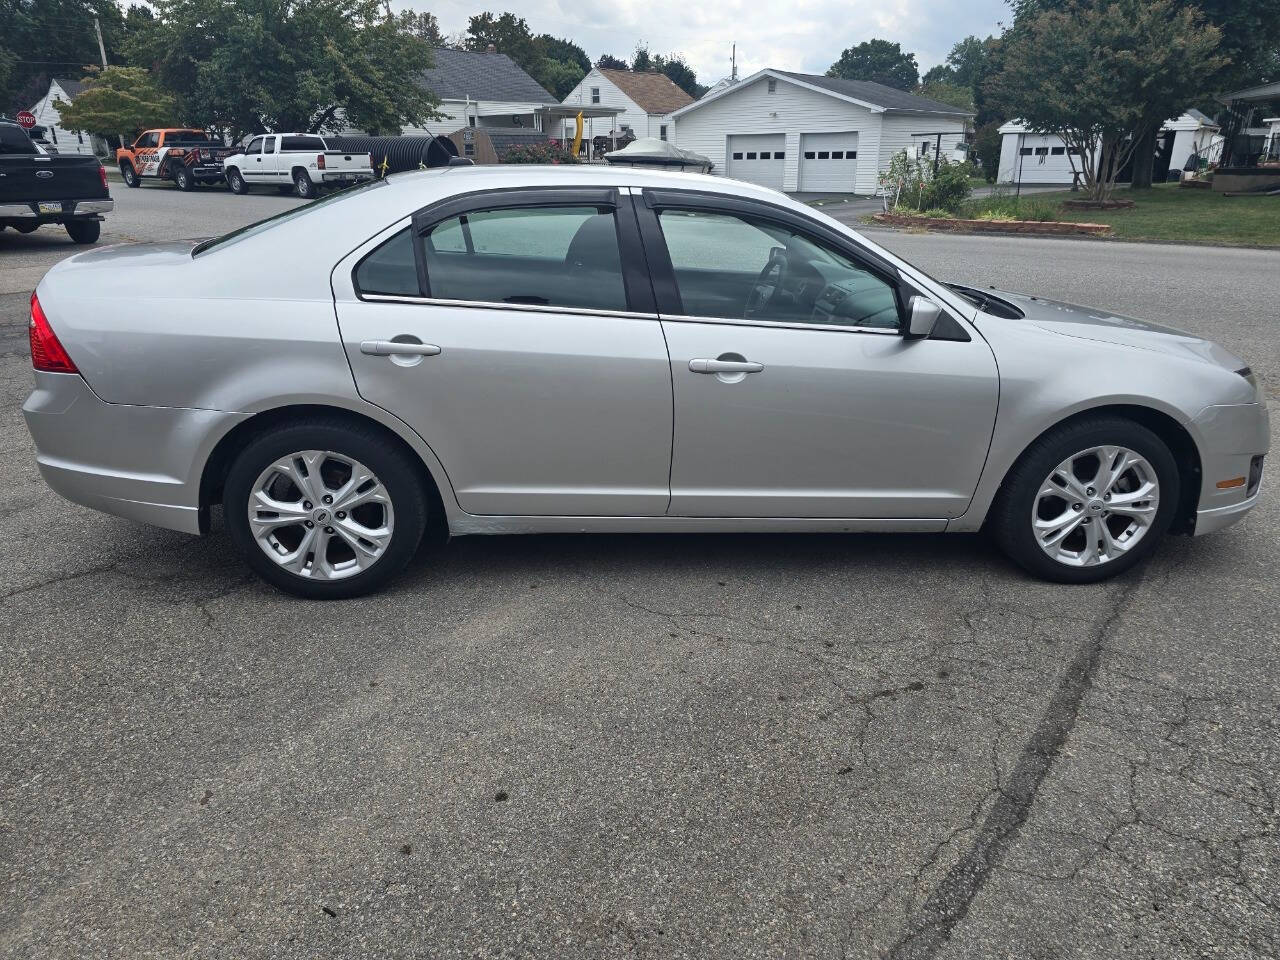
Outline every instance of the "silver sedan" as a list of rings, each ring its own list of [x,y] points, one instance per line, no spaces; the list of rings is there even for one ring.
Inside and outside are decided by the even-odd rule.
[[[23,408],[44,478],[63,497],[110,513],[194,534],[207,533],[211,506],[221,504],[230,535],[257,573],[283,589],[312,598],[346,597],[376,589],[404,567],[429,528],[446,535],[582,531],[989,531],[1017,563],[1041,577],[1077,584],[1123,572],[1149,554],[1165,533],[1208,533],[1235,522],[1257,502],[1270,431],[1260,385],[1245,363],[1211,341],[1099,310],[938,282],[830,218],[769,190],[724,179],[623,169],[471,167],[390,176],[213,240],[115,246],[82,253],[51,269],[32,298],[31,341],[36,387]]]

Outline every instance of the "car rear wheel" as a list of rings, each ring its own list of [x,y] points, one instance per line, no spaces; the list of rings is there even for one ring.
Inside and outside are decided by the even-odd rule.
[[[246,195],[249,191],[248,185],[241,174],[238,169],[233,168],[226,172],[226,179],[229,187],[233,193],[240,195]]]
[[[38,229],[40,225],[38,222],[30,223],[21,222],[14,225],[14,229],[21,234],[29,234]]]
[[[121,173],[127,186],[131,188],[136,188],[140,186],[140,179],[132,164],[127,162],[120,165]]]
[[[1180,479],[1176,463],[1166,444],[1152,431],[1135,422],[1117,417],[1092,417],[1059,427],[1034,442],[1011,472],[993,509],[992,529],[1003,550],[1017,563],[1042,578],[1067,583],[1093,583],[1126,571],[1152,553],[1170,525],[1180,499]]]
[[[254,440],[232,463],[224,488],[224,511],[230,532],[252,568],[264,579],[287,592],[313,599],[338,599],[374,592],[405,567],[416,551],[427,523],[427,496],[410,455],[376,431],[337,423],[319,421],[275,429]]]
[[[293,175],[294,189],[298,197],[305,199],[310,199],[314,197],[317,189],[305,171],[301,170],[295,170]]]
[[[191,190],[194,186],[194,180],[190,172],[184,167],[178,167],[174,175],[174,181],[178,189],[185,192]]]
[[[91,244],[98,241],[101,231],[101,223],[97,220],[72,220],[65,223],[65,228],[71,240],[78,244]]]

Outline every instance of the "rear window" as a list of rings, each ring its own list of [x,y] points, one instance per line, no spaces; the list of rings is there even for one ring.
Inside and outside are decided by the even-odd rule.
[[[281,213],[230,232],[219,237],[208,239],[195,246],[192,251],[193,258],[215,249],[230,245],[261,233],[277,225],[305,215],[321,207],[348,200],[365,191],[385,187],[387,180],[373,180],[368,182],[341,190],[302,206],[287,210]]]
[[[308,136],[284,136],[282,151],[316,151],[323,152],[326,148],[325,142],[320,137]]]
[[[170,132],[165,139],[170,142],[197,143],[206,143],[213,142],[211,137],[203,131],[189,130]]]
[[[25,131],[20,127],[14,124],[0,123],[0,154],[37,154],[36,148]]]

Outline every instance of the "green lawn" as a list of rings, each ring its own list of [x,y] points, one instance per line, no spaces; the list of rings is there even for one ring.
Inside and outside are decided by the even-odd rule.
[[[1105,211],[1061,211],[1058,219],[1111,224],[1117,239],[1221,245],[1280,246],[1280,196],[1228,197],[1203,189],[1181,189],[1175,184],[1161,184],[1148,191],[1118,190],[1116,196],[1135,199],[1137,205],[1134,209]],[[1036,200],[1058,201],[1082,196],[1065,191],[1060,193],[1032,194]]]

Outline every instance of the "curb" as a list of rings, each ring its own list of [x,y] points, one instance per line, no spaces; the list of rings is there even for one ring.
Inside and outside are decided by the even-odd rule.
[[[911,227],[922,227],[935,230],[961,232],[985,232],[1021,235],[1056,236],[1079,234],[1098,236],[1109,235],[1112,229],[1110,225],[1097,223],[1053,221],[1004,221],[937,218],[885,213],[873,214],[874,221],[896,226]]]

